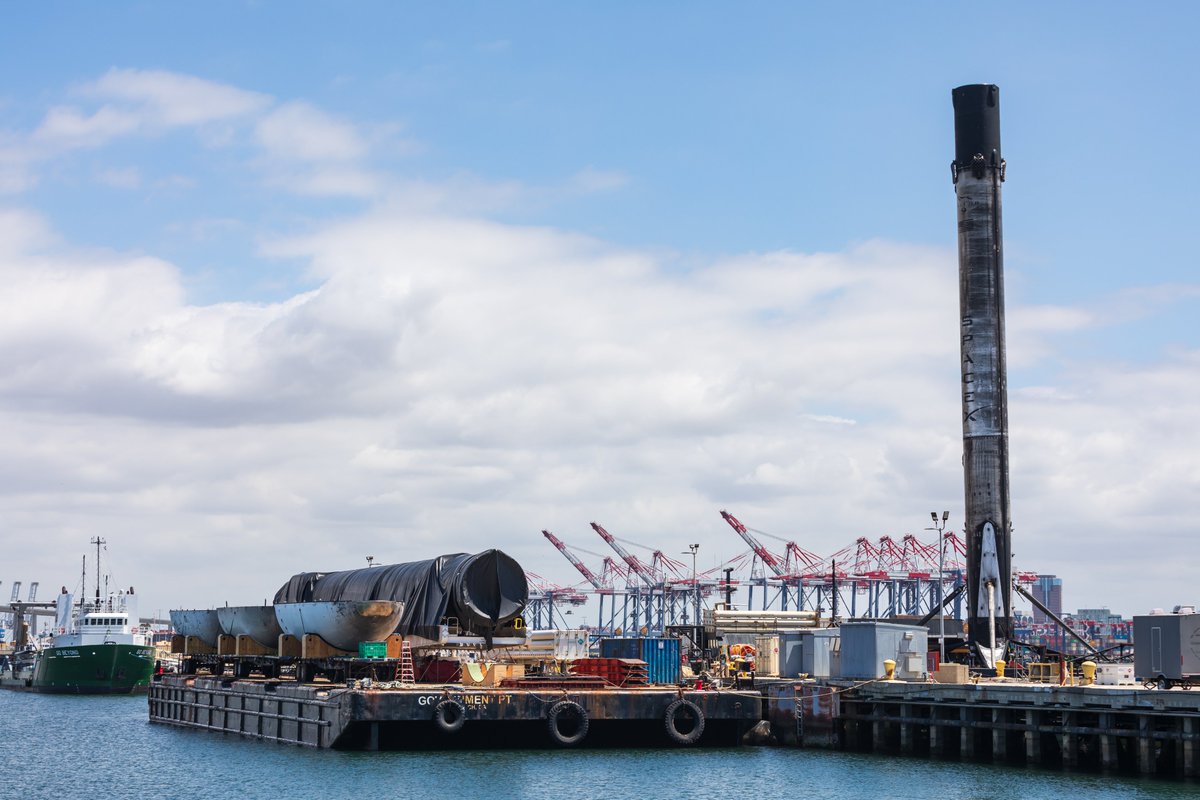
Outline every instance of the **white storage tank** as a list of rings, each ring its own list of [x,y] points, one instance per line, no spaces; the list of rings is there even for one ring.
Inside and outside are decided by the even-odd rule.
[[[755,638],[756,660],[756,674],[766,676],[780,676],[780,636],[759,636]]]

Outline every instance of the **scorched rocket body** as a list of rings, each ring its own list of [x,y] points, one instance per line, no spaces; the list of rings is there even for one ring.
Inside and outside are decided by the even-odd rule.
[[[968,639],[987,667],[1003,657],[1011,634],[1011,538],[1001,210],[1001,190],[1005,169],[1000,147],[999,90],[995,85],[965,85],[952,90],[955,119],[955,157],[952,167],[957,203],[960,291],[961,358],[967,572]]]

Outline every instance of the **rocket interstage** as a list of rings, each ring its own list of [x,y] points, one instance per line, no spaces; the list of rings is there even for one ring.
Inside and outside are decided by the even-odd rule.
[[[960,319],[967,576],[968,640],[985,665],[990,666],[1003,657],[1012,634],[1011,577],[1011,534],[1008,457],[1008,436],[1001,210],[1001,185],[1005,177],[1005,163],[1001,155],[998,86],[985,84],[960,86],[952,91],[955,118],[955,157],[951,167],[957,201],[960,295]]]

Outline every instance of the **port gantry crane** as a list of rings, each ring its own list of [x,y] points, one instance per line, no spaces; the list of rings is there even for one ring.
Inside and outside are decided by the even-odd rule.
[[[819,593],[826,578],[821,559],[793,542],[757,530],[761,534],[785,543],[785,556],[781,557],[769,550],[751,534],[750,529],[726,510],[720,510],[721,516],[752,550],[757,561],[770,570],[778,581],[779,589],[774,598],[768,596],[769,575],[756,574],[752,564],[747,608],[754,608],[753,591],[756,584],[762,588],[762,609],[766,610],[778,597],[782,611],[787,611],[791,605],[797,610],[805,610],[805,580]],[[820,603],[819,597],[814,606]]]
[[[651,568],[627,550],[600,524],[594,521],[589,524],[593,529],[618,555],[629,568],[627,588],[634,630],[639,630],[644,626],[651,634],[661,634],[664,629],[662,622],[662,605],[663,581],[656,576]]]
[[[525,575],[529,589],[528,598],[524,615],[526,626],[533,629],[570,628],[563,615],[573,613],[569,607],[564,613],[560,606],[580,606],[586,603],[586,596],[578,588],[560,586],[549,582],[539,574],[526,570]]]
[[[683,577],[684,564],[665,555],[662,551],[632,542],[630,544],[652,551],[651,565],[648,565],[621,545],[619,540],[598,523],[592,522],[591,527],[618,555],[629,568],[627,588],[627,595],[635,629],[644,628],[653,635],[659,635],[670,625],[689,624],[688,611],[697,588],[690,579]]]
[[[604,557],[601,575],[597,575],[556,536],[550,531],[543,529],[542,534],[575,568],[591,585],[598,598],[598,606],[597,627],[600,634],[612,635],[617,630],[616,617],[616,590],[613,585],[615,576],[623,577],[628,574],[616,566],[611,558]],[[605,615],[605,597],[609,598],[609,612],[607,621]],[[624,630],[624,618],[620,629]]]

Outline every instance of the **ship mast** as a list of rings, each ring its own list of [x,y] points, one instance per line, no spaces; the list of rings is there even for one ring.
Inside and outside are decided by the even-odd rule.
[[[95,545],[97,550],[96,567],[97,578],[96,581],[96,607],[99,608],[101,603],[100,580],[100,549],[102,545],[106,544],[106,541],[98,536],[89,542]]]

